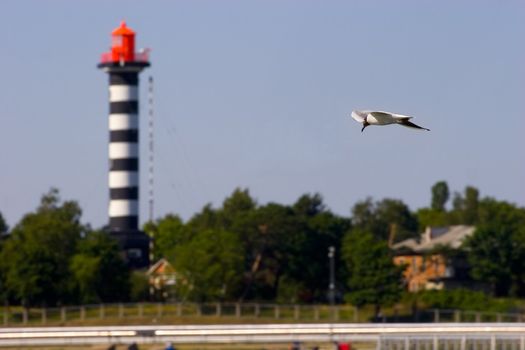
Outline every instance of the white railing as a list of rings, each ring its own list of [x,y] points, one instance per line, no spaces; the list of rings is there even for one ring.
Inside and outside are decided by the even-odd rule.
[[[147,344],[171,342],[179,344],[244,343],[276,343],[309,342],[323,343],[364,341],[374,343],[378,349],[419,349],[415,344],[423,344],[423,349],[442,349],[441,344],[457,344],[450,349],[479,349],[468,344],[481,344],[480,349],[499,349],[498,344],[510,344],[512,349],[525,349],[525,324],[479,324],[471,323],[469,324],[348,324],[313,324],[219,325],[153,326],[95,327],[13,328],[0,328],[0,346],[68,345],[111,344]]]

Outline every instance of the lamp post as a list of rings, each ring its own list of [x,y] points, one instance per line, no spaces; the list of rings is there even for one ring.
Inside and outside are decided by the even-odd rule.
[[[330,272],[329,293],[329,301],[332,308],[332,310],[335,302],[335,269],[334,262],[335,252],[335,248],[334,246],[330,246],[328,250],[329,263],[330,267]]]

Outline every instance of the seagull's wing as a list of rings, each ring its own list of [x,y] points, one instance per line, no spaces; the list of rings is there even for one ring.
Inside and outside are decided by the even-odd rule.
[[[371,114],[379,123],[384,124],[394,123],[395,121],[393,115],[393,114],[387,112],[379,111],[373,111],[368,114]]]
[[[364,116],[367,115],[363,112],[359,111],[352,111],[351,115],[353,119],[360,123],[363,123],[364,121]]]
[[[404,126],[417,129],[421,129],[429,131],[431,130],[417,125],[409,121],[410,118],[405,118],[407,119],[401,119],[399,120],[399,124]]]
[[[400,120],[408,120],[413,118],[413,117],[405,115],[392,113],[393,114],[391,114],[394,119],[399,121]]]

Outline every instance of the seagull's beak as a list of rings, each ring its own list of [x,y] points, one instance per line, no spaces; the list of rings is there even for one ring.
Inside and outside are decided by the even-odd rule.
[[[361,130],[361,132],[363,132],[367,125],[365,124],[364,124]]]

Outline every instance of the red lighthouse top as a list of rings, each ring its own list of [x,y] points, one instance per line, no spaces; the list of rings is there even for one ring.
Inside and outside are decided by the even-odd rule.
[[[125,21],[122,21],[119,27],[112,31],[112,42],[111,51],[103,53],[101,59],[101,64],[118,64],[122,65],[126,63],[148,63],[148,51],[146,50],[139,52],[135,52],[135,32],[128,27],[126,25]]]

